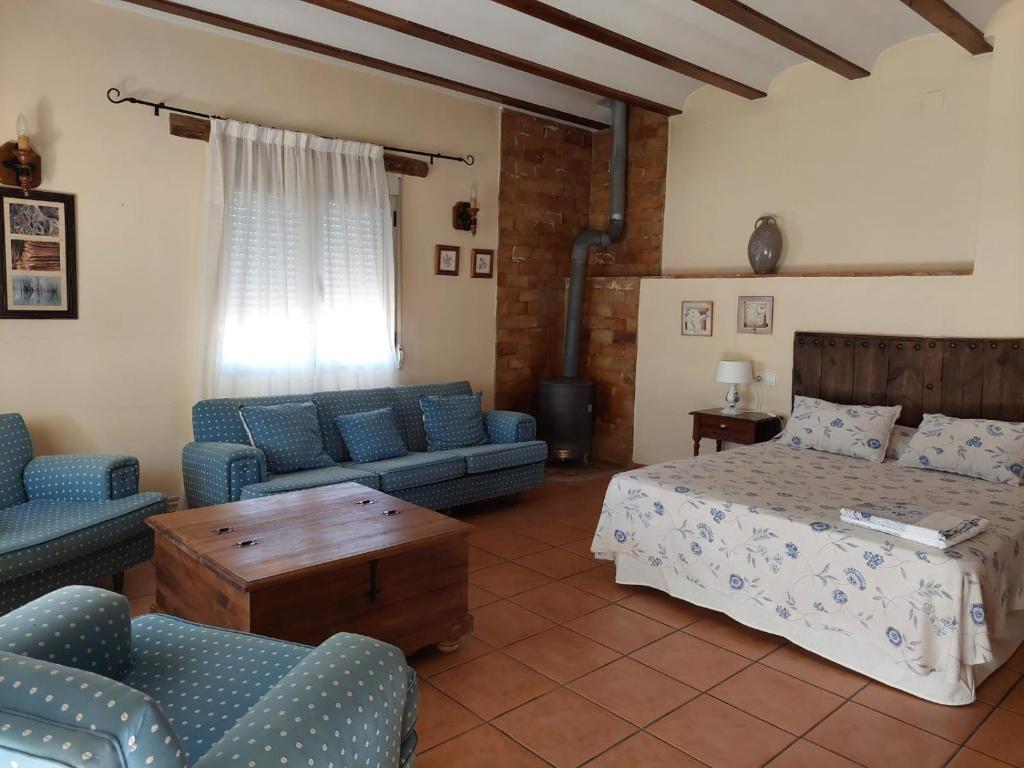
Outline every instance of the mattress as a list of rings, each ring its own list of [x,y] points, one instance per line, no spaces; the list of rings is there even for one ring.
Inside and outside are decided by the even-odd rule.
[[[774,442],[642,468],[612,477],[591,549],[597,557],[616,561],[619,582],[650,585],[786,638],[821,655],[914,694],[940,703],[957,704],[972,702],[975,686],[1024,640],[1024,578],[1021,545],[1024,540],[1024,489],[960,476],[796,448]],[[934,549],[840,522],[839,507],[910,500],[924,509],[960,510],[988,518],[990,525],[982,534],[947,550]]]

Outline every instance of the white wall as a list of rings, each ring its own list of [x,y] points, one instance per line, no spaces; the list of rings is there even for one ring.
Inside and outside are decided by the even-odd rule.
[[[426,179],[404,178],[402,203],[405,366],[399,378],[408,383],[468,378],[490,398],[493,388],[495,337],[495,280],[470,280],[468,252],[473,247],[496,247],[500,111],[494,106],[357,68],[90,0],[1,0],[0,27],[5,30],[0,55],[0,138],[13,139],[16,114],[24,113],[44,165],[44,189],[77,195],[80,320],[0,320],[0,411],[20,411],[27,418],[38,452],[123,451],[141,458],[145,488],[178,493],[180,448],[191,438],[197,250],[205,143],[169,137],[166,116],[156,119],[147,108],[107,104],[107,87],[264,124],[392,145],[476,155],[476,166],[437,161]],[[467,198],[472,182],[479,184],[480,226],[476,239],[451,228],[451,205]],[[433,276],[434,244],[459,244],[464,251],[462,276],[455,278]]]
[[[746,269],[745,244],[755,218],[765,212],[781,213],[788,238],[784,270],[974,263],[974,275],[965,277],[694,279],[644,279],[641,286],[634,459],[647,464],[691,453],[689,410],[718,406],[726,388],[713,380],[716,360],[731,357],[753,359],[756,369],[778,373],[777,387],[745,388],[746,403],[788,414],[791,397],[792,341],[795,330],[986,336],[1024,336],[1024,0],[1015,0],[992,19],[995,53],[974,58],[941,35],[910,41],[881,56],[870,78],[849,82],[806,64],[782,74],[762,102],[745,102],[705,88],[691,96],[683,115],[671,119],[664,256],[667,273]],[[735,333],[737,296],[774,295],[775,323],[771,337]],[[713,338],[680,336],[680,302],[685,299],[715,301]]]

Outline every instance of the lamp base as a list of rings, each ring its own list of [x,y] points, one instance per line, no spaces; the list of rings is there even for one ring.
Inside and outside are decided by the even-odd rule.
[[[731,384],[725,399],[727,404],[726,408],[723,408],[721,412],[724,415],[735,415],[741,412],[738,407],[741,398],[735,384]]]

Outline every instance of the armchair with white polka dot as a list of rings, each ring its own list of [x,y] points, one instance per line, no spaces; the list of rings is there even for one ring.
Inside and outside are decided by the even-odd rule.
[[[93,587],[68,587],[56,591],[0,618],[0,767],[138,768],[143,766],[217,768],[286,765],[386,768],[412,768],[415,758],[418,694],[415,675],[399,649],[371,638],[341,633],[315,648],[151,614],[129,621],[125,599]]]

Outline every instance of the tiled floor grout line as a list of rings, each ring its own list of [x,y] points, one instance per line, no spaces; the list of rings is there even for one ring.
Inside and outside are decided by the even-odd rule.
[[[606,753],[625,741],[641,733],[646,733],[650,736],[685,754],[689,757],[703,764],[697,757],[653,734],[647,729],[696,700],[702,695],[706,695],[725,705],[737,710],[787,734],[795,738],[785,748],[771,757],[765,764],[769,763],[790,748],[799,740],[804,740],[807,735],[836,712],[848,701],[859,705],[921,731],[940,738],[945,738],[869,705],[853,699],[871,683],[869,679],[855,691],[848,696],[844,697],[820,686],[764,664],[763,660],[785,646],[785,642],[777,648],[756,659],[752,659],[722,646],[686,632],[686,628],[703,621],[702,617],[680,627],[665,624],[650,616],[625,606],[619,605],[623,608],[643,618],[653,621],[666,627],[671,631],[626,653],[620,651],[585,635],[568,626],[566,622],[554,622],[553,626],[525,636],[513,642],[501,647],[494,647],[479,638],[476,638],[489,646],[490,650],[479,656],[463,661],[439,671],[430,677],[421,678],[425,683],[430,685],[441,695],[453,703],[469,712],[480,720],[479,724],[467,730],[440,741],[430,747],[424,754],[485,725],[495,728],[509,738],[549,765],[553,765],[541,755],[535,752],[530,747],[502,729],[493,722],[499,718],[511,712],[551,693],[560,688],[566,689],[570,692],[580,696],[605,711],[629,724],[634,730],[627,736],[611,745],[600,753],[588,759],[587,763],[593,762]],[[651,645],[679,632],[746,659],[749,663],[740,669],[717,682],[707,690],[694,689],[699,692],[695,697],[664,713],[654,720],[642,726],[638,725],[609,709],[598,702],[578,693],[569,686],[578,680],[626,658],[641,664],[659,674],[666,674],[646,664],[632,655]],[[843,703],[826,714],[801,734],[793,734],[778,726],[724,700],[713,694],[711,690],[755,665],[759,665],[802,683],[813,686],[819,690],[836,695],[843,699]],[[520,663],[554,683],[556,687],[509,708],[489,719],[482,716],[467,707],[430,682],[432,678],[476,660],[492,653],[500,653],[507,658],[515,662]],[[506,652],[506,649],[518,643],[532,638],[557,627],[562,627],[617,654],[615,658],[563,683],[549,676],[527,663],[520,661]],[[992,708],[970,733],[963,742],[959,743],[949,739],[944,740],[955,745],[956,749],[946,765],[953,760],[960,751],[965,748],[968,741],[984,724],[1000,705],[994,704]],[[614,600],[609,600],[598,595],[593,595],[607,602],[603,606],[571,618],[569,622],[584,617],[613,605],[617,605],[632,595],[627,595]],[[500,596],[496,602],[505,601],[511,602],[510,598],[533,590],[527,589],[504,598]],[[517,606],[528,612],[546,619],[551,620],[541,614],[536,613],[523,606]],[[577,574],[571,574],[560,579],[552,579],[551,583],[563,583],[565,579]],[[669,675],[665,676],[687,686],[688,684]],[[1009,694],[1011,688],[999,699],[1000,704]],[[813,742],[809,742],[827,751],[833,751]],[[140,595],[136,599],[154,596],[150,593],[146,595]],[[852,762],[851,758],[839,755]],[[554,546],[548,549],[558,548]]]
[[[492,728],[513,743],[519,746],[545,766],[553,768],[557,765],[511,733],[498,726],[496,721],[515,711],[561,690],[579,697],[630,726],[630,732],[578,765],[582,768],[589,766],[626,742],[643,734],[703,765],[709,765],[686,750],[647,730],[704,696],[786,734],[792,739],[780,750],[766,759],[761,765],[766,765],[777,759],[801,741],[855,764],[863,765],[853,759],[807,738],[811,733],[848,704],[852,703],[920,732],[943,740],[955,746],[952,754],[942,765],[949,766],[990,719],[1017,684],[1010,685],[982,718],[961,741],[940,735],[867,703],[854,700],[874,682],[868,678],[847,696],[764,663],[765,659],[787,647],[802,651],[801,647],[780,637],[781,644],[756,659],[690,632],[692,628],[708,617],[703,616],[678,626],[666,622],[621,603],[634,595],[647,593],[661,595],[675,601],[671,595],[643,585],[621,585],[628,587],[638,587],[642,590],[613,599],[565,581],[596,570],[607,564],[604,560],[593,567],[557,578],[518,560],[558,550],[585,559],[585,554],[568,548],[575,543],[578,547],[590,535],[588,531],[553,517],[547,522],[580,532],[580,536],[562,544],[553,544],[524,532],[523,528],[540,528],[547,524],[541,520],[539,505],[555,507],[572,507],[574,517],[579,522],[585,505],[576,499],[579,490],[607,480],[614,470],[607,470],[607,477],[599,474],[579,482],[576,488],[563,488],[527,499],[517,498],[513,504],[492,509],[484,507],[460,518],[473,525],[475,517],[482,519],[495,511],[503,516],[496,525],[476,527],[480,533],[500,533],[522,537],[543,546],[541,550],[510,558],[473,544],[496,561],[470,572],[470,578],[474,572],[512,563],[540,575],[548,580],[543,584],[505,596],[470,582],[472,586],[494,595],[495,599],[474,608],[504,602],[545,620],[550,625],[497,647],[474,635],[488,650],[435,672],[429,677],[420,676],[420,680],[449,702],[469,713],[479,721],[468,729],[437,742],[419,755],[426,755],[451,742],[483,728]],[[798,735],[723,699],[712,691],[738,675],[748,671],[755,665],[837,697],[840,702]],[[625,659],[641,664],[645,668],[696,691],[694,697],[663,713],[643,726],[637,724],[570,686],[583,679]],[[553,685],[551,689],[516,704],[489,718],[481,716],[432,682],[437,677],[498,652],[506,659],[539,675]],[[676,634],[681,634],[743,658],[747,664],[703,690],[643,662],[633,655]],[[614,658],[562,682],[553,678],[530,663],[520,660],[508,652],[511,647],[538,637],[557,628],[566,630],[615,654]],[[573,622],[604,610],[612,606],[618,606],[641,618],[665,627],[669,632],[628,651],[624,652],[567,625]],[[561,584],[602,600],[601,606],[564,620],[555,619],[515,601],[519,596],[554,585]],[[527,510],[533,525],[516,522],[503,523],[505,512]],[[1000,759],[979,750],[978,751],[1003,766]],[[562,606],[555,602],[553,613],[559,613]],[[729,618],[727,614],[714,612],[715,616]],[[697,606],[679,598],[682,604]],[[552,485],[561,485],[560,481],[553,481]],[[154,596],[149,594],[134,599]]]
[[[619,606],[642,617],[656,622],[671,629],[672,631],[664,635],[634,649],[628,653],[624,654],[617,650],[583,634],[575,631],[572,627],[567,626],[566,623],[561,623],[555,622],[554,626],[539,631],[521,638],[513,643],[510,643],[500,648],[492,648],[491,652],[499,652],[508,658],[519,663],[520,663],[555,683],[558,688],[564,688],[568,690],[572,693],[576,693],[569,685],[573,682],[582,678],[619,661],[624,658],[628,658],[660,674],[664,675],[664,673],[645,664],[638,659],[633,658],[632,654],[636,653],[652,644],[656,643],[671,635],[679,632],[683,632],[689,636],[713,646],[730,652],[750,662],[740,669],[717,682],[712,688],[720,685],[735,676],[748,669],[753,665],[760,664],[762,659],[774,652],[785,646],[785,642],[775,649],[766,654],[758,659],[751,659],[721,646],[685,632],[686,627],[691,626],[702,620],[701,618],[680,627],[675,627],[659,622],[651,617],[631,609],[626,606]],[[576,634],[600,645],[618,654],[617,658],[601,665],[563,683],[555,680],[529,664],[522,662],[505,652],[505,649],[511,646],[537,636],[544,632],[549,631],[556,627],[562,627]],[[840,708],[843,704],[830,711],[801,735],[795,735],[776,725],[740,708],[737,707],[719,698],[711,693],[711,688],[706,691],[698,689],[694,689],[698,691],[698,695],[663,714],[646,725],[642,726],[638,726],[630,721],[626,719],[604,706],[599,702],[594,701],[581,694],[576,694],[581,696],[610,714],[628,723],[636,729],[636,730],[624,739],[611,746],[606,750],[598,755],[590,759],[595,760],[602,754],[613,748],[623,741],[641,732],[647,733],[655,738],[659,738],[654,734],[650,733],[647,729],[656,723],[668,717],[677,711],[698,698],[702,695],[707,695],[724,704],[756,719],[791,736],[794,736],[794,740],[787,744],[783,752],[791,747],[795,742],[804,738],[804,736],[816,727]],[[530,749],[527,745],[520,742],[511,734],[507,733],[498,727],[493,725],[493,721],[509,712],[513,711],[553,692],[554,691],[547,691],[539,695],[521,703],[516,706],[504,711],[493,718],[485,721],[495,727],[503,733],[524,747]],[[801,680],[780,670],[776,670],[766,665],[761,665],[767,668],[798,681],[812,686],[818,689],[834,695],[838,695],[833,692],[815,685],[807,681]],[[572,621],[600,610],[602,610],[610,605],[616,605],[623,600],[627,599],[630,595],[627,595],[616,601],[611,601],[606,605],[592,611],[580,615],[568,621]],[[870,683],[868,680],[850,696],[845,698],[844,703],[848,701]],[[674,745],[664,741],[663,739],[658,739],[673,748],[685,753],[690,757],[696,759],[696,757]],[[509,596],[509,598],[500,598],[507,601],[511,597],[531,591],[532,590],[522,590],[524,591]],[[459,664],[437,673],[438,675],[460,666]],[[675,678],[670,675],[665,676],[689,686],[694,688],[686,683]],[[561,579],[555,579],[553,582],[561,583],[568,576]],[[531,613],[536,613],[520,605],[519,607]],[[468,663],[476,659],[469,659],[461,664]],[[430,749],[435,748],[445,742],[441,742]],[[461,733],[448,739],[457,738]],[[771,759],[775,759],[778,755],[774,755]],[[431,678],[425,678],[428,683]],[[545,618],[541,614],[534,614]],[[532,754],[534,750],[530,750]],[[513,604],[518,605],[518,603]]]

